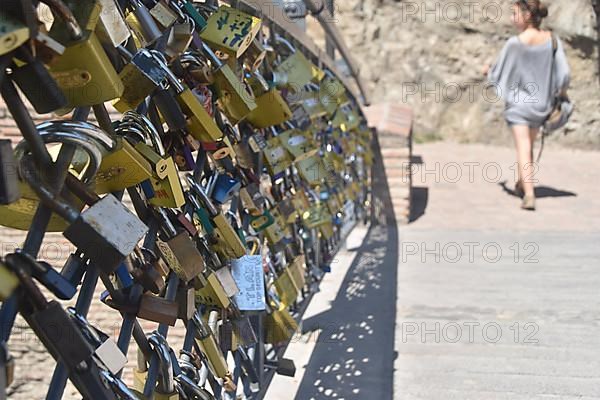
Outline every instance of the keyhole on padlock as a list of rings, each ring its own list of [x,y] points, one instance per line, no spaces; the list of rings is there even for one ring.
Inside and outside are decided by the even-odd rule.
[[[4,40],[4,44],[2,44],[6,47],[12,47],[13,45],[16,41],[17,39],[15,34],[7,36]],[[4,33],[3,31],[2,33]]]

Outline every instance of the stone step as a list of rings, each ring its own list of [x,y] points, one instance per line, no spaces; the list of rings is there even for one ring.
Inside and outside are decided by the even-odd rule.
[[[385,160],[389,158],[394,159],[404,159],[409,160],[410,158],[410,149],[408,148],[382,148],[381,151],[382,155],[384,159]]]

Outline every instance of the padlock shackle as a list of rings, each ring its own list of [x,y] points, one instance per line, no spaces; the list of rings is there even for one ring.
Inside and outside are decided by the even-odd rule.
[[[148,342],[152,347],[152,349],[157,356],[160,368],[160,375],[161,379],[157,388],[166,394],[173,393],[175,389],[175,385],[173,373],[173,366],[170,354],[170,349],[164,337],[155,330],[148,338]]]
[[[297,50],[296,49],[291,43],[289,40],[278,34],[276,34],[275,37],[275,42],[278,44],[282,44],[286,47],[287,47],[291,54],[297,53],[296,52]]]
[[[207,55],[212,63],[215,64],[213,67],[214,70],[217,70],[223,67],[224,63],[223,62],[206,43],[203,40],[202,45],[202,49],[206,56]]]
[[[139,129],[140,134],[144,135],[144,140],[147,144],[147,139],[150,139],[153,149],[163,158],[166,154],[159,132],[148,117],[131,110],[124,113],[118,128],[119,131],[122,123],[126,134],[127,129],[131,129],[131,125],[128,125],[129,122]]]
[[[155,50],[149,50],[154,60],[162,67],[165,72],[167,76],[168,83],[174,88],[176,93],[179,94],[185,90],[185,86],[180,82],[178,78],[169,67],[167,62],[163,54]]]
[[[86,183],[92,180],[99,168],[102,161],[102,152],[101,148],[103,143],[92,137],[87,137],[76,131],[62,130],[44,130],[43,127],[38,132],[44,143],[64,143],[73,145],[84,150],[88,156],[89,162],[82,179]],[[21,159],[24,155],[29,153],[29,144],[25,141],[20,141],[15,148],[14,153],[17,160]],[[43,125],[42,123],[38,128]]]
[[[201,202],[207,210],[212,217],[216,216],[219,212],[210,199],[206,193],[201,187],[199,183],[197,183],[191,174],[187,174],[186,178],[190,187],[190,190],[194,193],[199,197]]]
[[[120,379],[111,374],[109,371],[102,369],[99,370],[101,378],[107,382],[111,389],[117,396],[118,400],[139,400],[139,397]]]
[[[212,333],[210,329],[203,320],[202,317],[198,311],[196,311],[193,316],[192,319],[195,330],[194,335],[197,339],[202,340],[210,336]]]
[[[160,207],[156,207],[156,210],[160,219],[161,219],[164,224],[163,227],[167,233],[169,237],[169,238],[173,238],[177,235],[177,231],[175,227],[171,221],[164,208]]]
[[[54,121],[49,121],[38,124],[36,127],[41,134],[48,132],[72,132],[89,137],[97,142],[108,151],[114,150],[116,143],[113,137],[112,137],[98,126],[88,122],[69,120],[56,120]]]
[[[40,0],[44,3],[60,17],[63,21],[73,40],[77,40],[81,39],[83,35],[83,32],[80,25],[72,12],[62,0]]]

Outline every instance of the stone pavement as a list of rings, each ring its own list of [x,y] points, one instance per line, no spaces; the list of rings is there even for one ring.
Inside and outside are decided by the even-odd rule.
[[[394,399],[600,399],[600,341],[598,330],[600,270],[600,192],[597,183],[600,178],[598,153],[547,149],[533,177],[537,180],[538,211],[528,212],[518,209],[519,199],[506,193],[504,180],[510,189],[514,183],[514,155],[512,149],[486,146],[437,143],[415,147],[415,154],[422,156],[423,164],[413,172],[415,191],[419,195],[421,207],[413,217],[417,220],[401,231],[395,340],[398,356],[395,362]]]
[[[414,146],[412,224],[397,227],[392,219],[367,231],[362,246],[340,253],[340,258],[350,264],[344,278],[332,276],[310,305],[303,326],[304,335],[289,347],[288,354],[301,357],[296,378],[276,377],[268,399],[444,399],[600,399],[600,341],[598,317],[600,313],[600,269],[600,195],[598,185],[600,160],[598,153],[548,148],[536,172],[538,204],[536,213],[519,210],[519,199],[509,193],[514,181],[514,154],[511,148],[441,142]],[[395,186],[390,184],[391,197],[393,201]]]

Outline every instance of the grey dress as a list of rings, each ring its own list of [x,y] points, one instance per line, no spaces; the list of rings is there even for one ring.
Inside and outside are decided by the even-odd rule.
[[[513,36],[506,43],[498,59],[488,74],[489,81],[494,85],[498,95],[504,99],[505,103],[504,117],[509,125],[527,125],[535,129],[542,125],[552,109],[552,100],[554,95],[569,85],[569,68],[561,41],[557,37],[557,49],[552,72],[553,57],[552,40],[538,45],[529,45],[522,43],[517,36]]]

